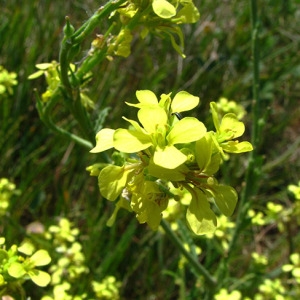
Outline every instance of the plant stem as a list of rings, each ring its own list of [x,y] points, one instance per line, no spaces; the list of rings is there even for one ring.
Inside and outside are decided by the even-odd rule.
[[[62,135],[63,135],[79,144],[84,147],[90,150],[91,149],[93,148],[93,144],[89,141],[69,132],[54,124],[51,118],[51,111],[56,103],[58,99],[58,95],[57,93],[53,95],[50,102],[45,105],[42,102],[36,90],[35,91],[37,101],[36,105],[40,118],[45,125],[50,129]]]
[[[175,245],[177,247],[187,260],[197,273],[205,278],[209,286],[212,288],[216,286],[216,279],[200,264],[199,263],[191,253],[187,251],[183,244],[176,235],[171,229],[167,222],[168,221],[162,220],[161,222],[161,226],[162,226],[165,232]]]
[[[94,15],[83,25],[76,31],[72,37],[72,39],[75,45],[76,44],[80,43],[91,33],[92,33],[95,28],[95,27],[99,26],[99,22],[107,16],[111,14],[111,12],[122,6],[120,5],[126,2],[126,0],[120,0],[118,1],[111,1],[107,2],[104,6],[100,7]]]
[[[246,174],[245,185],[238,208],[235,231],[229,245],[228,254],[226,261],[227,261],[235,248],[239,234],[244,225],[244,221],[251,205],[251,197],[256,194],[258,187],[258,183],[261,172],[261,158],[258,154],[258,148],[261,137],[261,128],[264,122],[262,118],[263,114],[261,102],[259,96],[259,56],[258,33],[259,28],[257,14],[257,0],[249,0],[251,9],[252,39],[252,45],[253,67],[252,71],[253,81],[252,91],[253,95],[252,108],[252,134],[251,139],[254,149],[250,154],[248,168]]]

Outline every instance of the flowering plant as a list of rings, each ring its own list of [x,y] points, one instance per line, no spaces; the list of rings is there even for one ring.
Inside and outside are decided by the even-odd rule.
[[[114,221],[117,213],[121,207],[134,212],[140,223],[146,223],[154,230],[158,229],[162,216],[162,212],[167,208],[170,198],[180,201],[180,197],[168,189],[171,183],[177,190],[184,190],[192,196],[187,209],[186,218],[189,226],[195,234],[206,234],[214,231],[217,225],[217,219],[215,211],[211,207],[212,202],[216,205],[220,212],[227,216],[233,214],[237,201],[237,194],[234,188],[230,186],[219,184],[214,175],[218,170],[225,157],[225,153],[240,153],[253,150],[252,145],[248,141],[240,142],[235,139],[241,136],[245,129],[244,124],[232,113],[227,114],[219,121],[216,103],[212,102],[211,107],[216,132],[212,131],[208,132],[204,124],[194,117],[182,117],[179,113],[191,110],[199,104],[199,98],[184,91],[177,93],[172,100],[171,94],[161,94],[159,101],[155,94],[148,90],[136,91],[137,104],[125,103],[139,109],[137,116],[140,122],[122,117],[130,124],[129,129],[117,129],[103,128],[96,134],[96,145],[90,152],[95,153],[114,148],[120,152],[114,154],[112,162],[104,166],[97,164],[88,168],[92,175],[98,175],[100,192],[106,198],[111,201],[119,199],[112,217],[107,224],[111,225]]]

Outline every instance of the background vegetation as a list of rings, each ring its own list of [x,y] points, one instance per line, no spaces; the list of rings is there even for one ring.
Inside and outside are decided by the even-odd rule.
[[[108,228],[105,224],[114,208],[100,196],[95,178],[90,176],[84,169],[99,159],[83,148],[51,132],[41,122],[35,107],[36,100],[32,89],[43,92],[46,86],[43,78],[28,82],[27,77],[35,71],[35,64],[58,59],[59,47],[66,14],[70,17],[74,26],[79,27],[101,4],[95,1],[31,1],[1,0],[0,47],[0,64],[10,72],[16,72],[18,83],[13,89],[13,94],[0,98],[0,178],[7,178],[15,183],[19,193],[12,196],[7,214],[1,218],[1,235],[5,237],[8,245],[19,243],[26,237],[31,236],[27,229],[29,224],[41,224],[46,228],[57,223],[58,218],[66,218],[81,232],[75,237],[83,248],[87,273],[82,271],[80,283],[72,286],[71,295],[91,294],[91,282],[101,280],[110,274],[123,284],[119,288],[122,299],[203,299],[202,282],[183,261],[179,252],[161,231],[153,232],[145,226],[139,225],[133,216],[123,211],[115,226]],[[229,292],[236,289],[252,299],[265,278],[280,279],[285,288],[292,290],[291,299],[299,294],[290,275],[281,271],[281,267],[289,262],[289,255],[300,251],[299,213],[289,213],[296,203],[293,194],[288,192],[288,185],[298,183],[300,166],[300,110],[299,106],[300,88],[300,27],[300,1],[267,0],[258,2],[260,29],[259,37],[260,59],[260,93],[265,113],[263,131],[259,152],[263,159],[259,185],[253,187],[256,193],[252,203],[253,215],[247,219],[231,261],[230,278],[225,279],[224,285]],[[118,58],[111,62],[107,61],[97,68],[88,95],[102,107],[111,106],[106,123],[115,128],[121,125],[121,115],[131,116],[123,101],[133,100],[136,89],[149,89],[159,94],[164,92],[184,90],[201,97],[201,106],[194,112],[200,120],[209,120],[209,102],[224,97],[237,101],[250,113],[252,94],[252,66],[250,10],[248,1],[196,1],[201,17],[198,23],[184,27],[186,59],[182,59],[170,46],[169,42],[151,36],[143,41],[137,39],[133,40],[132,55],[128,59]],[[195,237],[181,228],[179,235],[187,243],[202,249],[199,259],[209,270],[216,270],[221,256],[226,252],[226,240],[230,234],[227,227],[224,237]],[[233,186],[240,192],[244,183],[247,155],[233,159],[221,172],[221,180]],[[40,300],[46,289],[37,289],[28,281],[26,288],[28,295]],[[57,116],[60,123],[66,127],[73,121],[57,109]],[[252,253],[267,257],[267,263],[252,264]],[[281,209],[270,217],[270,210],[266,204],[271,203],[281,205]],[[249,113],[244,120],[250,136],[251,120]],[[36,238],[40,247],[51,249],[50,245]],[[266,222],[253,221],[254,216]],[[276,299],[271,295],[261,299]],[[230,221],[235,222],[235,215]],[[264,213],[260,218],[258,212]]]

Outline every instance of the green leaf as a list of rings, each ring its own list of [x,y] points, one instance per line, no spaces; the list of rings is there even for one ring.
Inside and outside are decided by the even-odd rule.
[[[231,216],[233,213],[237,203],[238,197],[236,190],[233,187],[224,185],[217,185],[212,188],[212,190],[209,190],[212,194],[214,198],[216,204],[221,212],[226,216]]]
[[[115,132],[115,130],[107,128],[104,128],[97,133],[96,138],[96,146],[92,149],[89,151],[92,153],[96,153],[100,152],[105,151],[113,147],[113,136]]]
[[[132,211],[129,200],[128,200],[123,197],[121,197],[119,201],[117,203],[113,212],[113,213],[109,219],[106,223],[107,226],[112,227],[115,222],[119,209],[123,208],[129,211]]]
[[[126,170],[123,165],[123,167],[116,166],[112,165],[110,165],[106,167],[100,172],[98,179],[100,191],[103,196],[107,199],[111,201],[115,201],[119,195],[120,195],[128,180],[128,177],[133,170]]]
[[[28,274],[32,281],[37,285],[43,287],[47,286],[50,282],[51,280],[51,276],[47,273],[46,272],[35,269],[28,271]]]
[[[172,28],[175,35],[176,33],[179,40],[179,45],[176,41],[173,35],[173,33],[166,31],[164,32],[167,33],[169,35],[171,42],[172,46],[176,52],[182,56],[184,58],[186,57],[184,53],[182,52],[182,48],[184,48],[184,43],[183,34],[180,28],[173,27],[175,28]]]
[[[161,191],[156,183],[152,181],[144,181],[143,185],[140,190],[140,193],[136,193],[132,198],[131,204],[133,211],[137,214],[137,218],[140,223],[147,223],[152,230],[157,230],[161,220],[162,216],[161,212],[166,209],[168,204],[168,200],[165,196],[165,194]]]
[[[39,250],[33,254],[30,258],[30,259],[34,264],[36,266],[43,266],[49,264],[51,262],[51,258],[48,253],[47,251],[42,249],[43,250]]]
[[[137,214],[137,218],[139,222],[139,223],[144,224],[142,223],[147,223],[152,230],[157,230],[161,221],[162,216],[161,215],[161,210],[158,205],[154,202],[150,201],[142,201],[140,207],[139,211]]]
[[[172,4],[165,0],[153,0],[152,5],[153,11],[160,17],[166,19],[168,19],[176,15],[176,9]]]
[[[199,189],[194,189],[192,195],[192,199],[186,214],[187,221],[189,226],[194,233],[198,235],[202,235],[214,232],[216,228],[217,224],[217,219],[214,213],[210,208],[210,206],[206,196],[203,192],[198,190]]]
[[[151,146],[152,142],[150,136],[144,133],[132,130],[121,129],[117,129],[115,132],[113,137],[114,141],[114,148],[122,152],[129,153],[133,153],[138,152],[147,148]]]
[[[9,275],[15,278],[19,278],[23,277],[26,273],[26,271],[23,266],[23,265],[17,262],[13,262],[8,268],[7,270]]]
[[[180,92],[176,94],[172,101],[171,108],[171,113],[187,111],[191,110],[196,107],[199,103],[200,100],[199,97],[194,96],[185,91],[180,91]]]
[[[186,161],[186,156],[179,150],[176,147],[172,146],[166,146],[166,147],[162,149],[158,147],[156,149],[153,160],[155,164],[164,168],[169,169],[175,169]]]

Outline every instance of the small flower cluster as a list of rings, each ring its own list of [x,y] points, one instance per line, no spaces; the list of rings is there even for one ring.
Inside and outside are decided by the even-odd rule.
[[[14,72],[8,72],[4,67],[0,65],[0,95],[8,94],[11,95],[13,94],[13,86],[17,85],[17,74]]]
[[[13,195],[16,195],[20,192],[16,189],[16,185],[12,182],[11,182],[6,178],[0,178],[0,216],[1,216],[5,215],[9,206],[9,204],[10,200]]]
[[[43,75],[45,76],[48,86],[46,91],[42,95],[42,99],[45,103],[49,101],[55,93],[61,84],[60,73],[60,67],[58,62],[54,61],[50,63],[44,63],[36,64],[37,71],[27,77],[31,80],[35,79]],[[83,106],[89,109],[94,109],[94,103],[85,92],[83,84],[80,88],[80,92],[81,102]],[[72,64],[70,64],[70,70],[69,75],[75,71],[76,67]]]
[[[179,0],[172,1],[162,0],[148,0],[144,1],[136,0],[128,0],[116,11],[119,13],[121,22],[127,27],[124,28],[129,28],[133,26],[132,24],[141,28],[140,35],[143,39],[147,36],[149,32],[153,32],[159,35],[165,34],[170,39],[173,47],[180,55],[184,57],[182,52],[183,44],[183,33],[178,25],[183,24],[194,23],[198,21],[200,14],[196,6],[193,1]],[[128,29],[124,31],[122,30],[118,36],[115,43],[119,46],[115,53],[116,55],[120,55],[126,57],[130,54],[130,43],[132,39],[132,35]],[[179,44],[175,41],[179,39]]]
[[[178,191],[184,190],[191,195],[191,200],[188,206],[186,216],[189,226],[195,234],[206,234],[215,230],[217,223],[216,213],[211,209],[210,204],[214,203],[224,215],[229,216],[233,213],[237,200],[237,194],[234,188],[226,185],[219,184],[214,175],[218,170],[227,153],[240,153],[252,150],[252,146],[248,141],[240,142],[236,139],[244,133],[245,128],[243,123],[232,113],[225,114],[220,122],[215,102],[210,103],[216,132],[212,131],[208,132],[204,124],[194,117],[181,117],[180,113],[188,111],[196,107],[199,103],[199,98],[184,91],[178,92],[172,100],[171,94],[162,94],[159,101],[154,93],[148,90],[141,90],[136,93],[138,104],[127,103],[127,105],[140,109],[137,114],[139,122],[123,117],[130,125],[129,129],[116,129],[104,128],[96,134],[96,146],[90,151],[94,153],[101,152],[114,147],[120,154],[114,154],[112,163],[98,169],[100,164],[89,167],[88,170],[94,175],[98,175],[100,191],[105,198],[111,201],[120,198],[109,224],[115,220],[117,211],[122,207],[135,212],[140,223],[147,223],[152,229],[156,230],[160,223],[163,211],[167,208],[170,199],[180,200],[179,196],[169,190],[170,182]]]
[[[85,299],[85,295],[71,296],[72,283],[89,271],[85,263],[85,257],[82,251],[82,246],[76,239],[79,233],[79,229],[74,227],[68,219],[61,218],[58,225],[51,225],[45,234],[46,239],[50,240],[55,247],[55,251],[59,257],[51,266],[49,270],[51,274],[51,285],[53,285],[53,291],[51,296],[49,295],[43,297],[42,300],[71,299]]]
[[[36,268],[38,267],[48,265],[51,260],[50,256],[46,250],[39,250],[35,252],[34,247],[30,243],[26,242],[19,247],[16,245],[12,245],[7,251],[5,245],[5,238],[1,237],[0,240],[0,296],[4,296],[4,295],[16,297],[16,299],[23,299],[24,295],[24,292],[22,288],[22,283],[26,280],[30,279],[37,285],[43,287],[48,285],[51,278],[49,274]],[[27,256],[27,257],[20,255],[20,253]]]
[[[115,277],[113,276],[106,276],[101,282],[93,281],[92,284],[93,291],[94,291],[97,297],[97,299],[104,300],[109,300],[113,299],[114,300],[118,300],[120,299],[119,290],[121,286],[121,282],[117,281]]]

